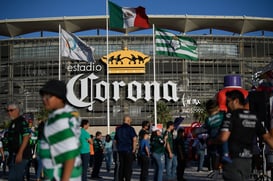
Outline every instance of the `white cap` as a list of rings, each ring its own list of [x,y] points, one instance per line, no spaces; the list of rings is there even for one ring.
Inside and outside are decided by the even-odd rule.
[[[161,129],[157,127],[153,127],[152,130],[153,132],[158,131],[162,132],[162,130]]]

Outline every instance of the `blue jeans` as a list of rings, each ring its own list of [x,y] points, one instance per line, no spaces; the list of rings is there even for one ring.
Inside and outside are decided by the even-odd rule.
[[[87,174],[89,163],[90,155],[89,151],[88,153],[81,154],[82,166],[82,181],[87,181]]]
[[[7,171],[6,173],[7,168],[8,164],[7,166],[8,163],[7,163],[9,155],[9,152],[5,151],[4,150],[5,160],[2,161],[3,165],[3,174],[6,175]]]
[[[40,179],[43,168],[43,165],[40,157],[38,155],[36,159],[37,159],[37,170],[35,178],[36,176],[36,179]]]
[[[154,161],[155,166],[154,181],[162,181],[163,179],[163,172],[164,158],[164,154],[162,153],[163,154],[156,153],[152,153],[152,154]]]
[[[166,169],[167,179],[175,179],[176,177],[177,160],[176,154],[175,156],[174,153],[172,159],[171,157],[170,159],[166,153]]]
[[[200,150],[199,152],[198,150],[198,171],[201,171],[203,167],[205,156],[205,151],[204,150]]]
[[[229,154],[228,142],[224,142],[222,145],[222,155],[225,156],[225,154]]]
[[[106,167],[107,171],[110,171],[112,163],[112,159],[113,153],[112,151],[106,151],[105,155]]]
[[[24,177],[26,165],[27,165],[28,161],[27,159],[21,159],[23,160],[19,163],[16,163],[15,165],[15,155],[13,155],[9,164],[9,171],[8,180],[11,181],[24,181]]]

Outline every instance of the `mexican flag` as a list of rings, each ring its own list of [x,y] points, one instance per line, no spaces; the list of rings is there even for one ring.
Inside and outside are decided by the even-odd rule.
[[[198,53],[197,44],[195,40],[189,37],[182,36],[176,35],[170,32],[160,29],[156,28],[155,33],[155,38],[156,54],[158,55],[162,55],[178,57],[188,60],[198,60]]]
[[[121,7],[109,1],[109,7],[110,21],[109,26],[112,28],[126,28],[135,27],[146,28],[150,28],[150,25],[148,21],[148,17],[145,12],[145,8],[144,8],[140,6],[136,8],[125,7]]]

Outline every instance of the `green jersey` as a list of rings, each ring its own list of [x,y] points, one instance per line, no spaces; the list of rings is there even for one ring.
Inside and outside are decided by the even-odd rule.
[[[81,174],[82,170],[81,166],[80,149],[80,121],[77,112],[73,110],[70,106],[66,105],[64,108],[56,110],[50,114],[48,120],[45,124],[44,129],[44,134],[41,140],[40,148],[39,152],[43,163],[44,169],[45,180],[54,180],[58,181],[61,179],[63,170],[64,162],[71,159],[75,159],[74,165],[73,169],[71,173],[70,180],[77,181],[81,181]]]
[[[166,131],[164,134],[164,138],[167,134],[167,140],[166,141],[170,146],[171,152],[174,153],[173,146],[173,136],[172,132]]]
[[[151,146],[151,152],[157,153],[161,154],[159,153],[164,153],[165,151],[165,144],[164,140],[162,136],[155,136],[151,138],[151,144],[150,142]]]
[[[219,133],[220,128],[222,124],[224,117],[224,113],[222,112],[217,112],[219,113],[209,116],[205,121],[205,127],[208,131],[208,135],[209,133],[210,137],[215,138]]]

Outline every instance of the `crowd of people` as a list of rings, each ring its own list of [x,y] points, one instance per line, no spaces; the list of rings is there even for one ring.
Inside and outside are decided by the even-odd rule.
[[[216,172],[223,168],[223,180],[241,181],[248,180],[252,172],[253,146],[254,140],[263,139],[269,147],[273,149],[273,134],[271,130],[267,131],[256,115],[246,108],[246,100],[243,94],[237,90],[233,90],[226,93],[226,104],[228,112],[220,112],[217,100],[211,99],[206,102],[206,110],[208,114],[200,132],[196,131],[190,137],[183,127],[175,125],[173,121],[168,121],[163,129],[146,121],[142,121],[142,127],[138,133],[131,125],[133,119],[128,115],[124,116],[122,124],[116,128],[114,136],[108,135],[103,136],[101,131],[97,130],[94,136],[88,132],[89,120],[81,119],[79,113],[67,103],[66,96],[67,90],[64,82],[56,80],[50,80],[40,89],[40,93],[44,107],[49,113],[47,121],[40,120],[37,126],[33,126],[33,122],[25,119],[22,115],[18,104],[12,103],[8,104],[7,109],[11,122],[0,143],[0,151],[3,174],[7,175],[9,181],[30,180],[30,167],[34,166],[36,180],[52,180],[57,181],[80,180],[87,181],[89,171],[92,179],[101,179],[100,171],[104,159],[106,164],[106,170],[110,173],[113,165],[113,180],[120,181],[131,181],[133,164],[136,159],[141,171],[139,181],[149,181],[149,167],[154,168],[153,181],[160,181],[164,180],[173,181],[185,181],[184,172],[190,159],[198,160],[196,172],[202,172],[206,161],[208,170]]]

